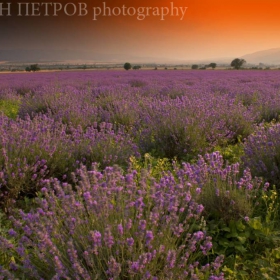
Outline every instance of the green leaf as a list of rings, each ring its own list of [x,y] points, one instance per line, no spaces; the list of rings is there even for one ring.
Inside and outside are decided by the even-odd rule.
[[[227,239],[223,239],[219,240],[218,244],[219,242],[219,245],[226,247],[228,247],[230,243]]]
[[[246,227],[242,222],[240,219],[236,224],[236,227],[238,231],[244,231]]]
[[[244,276],[248,276],[248,273],[247,272],[243,270],[239,270],[238,273],[239,275]]]
[[[235,249],[242,253],[245,253],[247,251],[245,247],[241,245],[237,245],[236,244]]]
[[[261,217],[257,217],[250,219],[249,224],[253,229],[257,230],[261,230],[262,228]]]
[[[275,249],[273,250],[273,254],[275,258],[280,259],[280,248]]]
[[[226,238],[237,238],[239,236],[237,232],[232,232],[230,233],[225,235]]]
[[[232,274],[235,272],[226,266],[225,265],[222,269],[222,271],[228,273],[228,274]]]
[[[242,243],[240,244],[244,244],[246,242],[247,238],[246,237],[238,236],[237,239]]]
[[[230,228],[228,227],[224,227],[220,229],[223,231],[230,232]]]

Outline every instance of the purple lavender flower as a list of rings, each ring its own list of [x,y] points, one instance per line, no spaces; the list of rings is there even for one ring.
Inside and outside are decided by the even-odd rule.
[[[112,277],[112,279],[115,279],[120,275],[121,271],[121,264],[120,264],[116,261],[114,257],[111,256],[109,261],[108,264],[108,270],[106,272],[109,277]]]
[[[143,231],[146,229],[146,220],[140,220],[139,225],[138,229],[139,228],[142,232]]]
[[[198,242],[204,239],[205,234],[201,231],[197,231],[199,232],[195,232],[194,235],[195,238],[197,242]]]
[[[109,247],[110,248],[114,245],[115,241],[114,242],[114,238],[111,232],[110,228],[107,227],[104,234],[104,239],[103,237],[105,245]]]
[[[175,267],[176,259],[176,252],[173,250],[169,250],[167,254],[167,260],[168,266],[169,268],[173,268]]]
[[[122,224],[119,224],[118,227],[118,232],[120,235],[124,235],[122,234],[124,233]]]
[[[132,247],[134,243],[134,239],[131,237],[129,238],[127,238],[127,245],[130,247]]]
[[[9,235],[13,237],[17,236],[17,232],[13,229],[10,229],[8,232]]]
[[[248,216],[245,216],[244,219],[244,221],[248,223],[250,219]]]
[[[146,231],[146,237],[145,235],[146,242],[146,246],[149,246],[151,242],[154,238],[153,232],[151,231]]]

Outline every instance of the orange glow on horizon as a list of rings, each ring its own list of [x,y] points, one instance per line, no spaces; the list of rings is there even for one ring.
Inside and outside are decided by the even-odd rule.
[[[83,48],[89,50],[106,53],[124,53],[140,56],[158,56],[162,57],[190,59],[224,57],[229,57],[251,53],[256,51],[274,48],[280,48],[280,19],[279,15],[280,7],[280,0],[236,0],[232,1],[224,0],[144,0],[102,0],[98,1],[84,0],[87,4],[89,13],[86,17],[68,17],[64,15],[56,18],[20,18],[6,19],[2,22],[0,17],[1,29],[4,25],[5,35],[1,38],[9,38],[1,45],[11,49],[13,45],[29,46],[31,42],[43,42],[39,48],[60,49],[66,48],[79,49]],[[96,21],[92,21],[92,7],[102,6],[104,1],[108,7],[121,7],[125,5],[129,7],[170,7],[172,1],[175,7],[188,7],[183,20],[177,17],[167,16],[163,22],[159,17],[151,16],[139,21],[136,17],[124,16],[99,17]],[[70,2],[67,0],[59,0],[64,4]],[[18,35],[10,35],[16,30]]]

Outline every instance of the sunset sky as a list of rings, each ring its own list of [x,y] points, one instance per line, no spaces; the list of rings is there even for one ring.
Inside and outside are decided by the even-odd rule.
[[[79,1],[57,0],[61,4],[82,2],[87,4],[88,15],[84,17],[72,16],[66,16],[63,12],[59,12],[57,17],[52,16],[24,17],[18,17],[18,2],[26,2],[35,3],[36,1],[0,1],[4,7],[10,2],[12,6],[12,17],[0,16],[0,50],[18,49],[73,50],[89,51],[99,54],[129,55],[137,57],[162,58],[183,60],[198,59],[205,59],[242,56],[248,53],[274,48],[280,48],[280,0],[176,0],[170,1],[160,0],[141,1],[137,0],[95,1],[83,0]],[[150,16],[141,21],[137,20],[137,16],[99,16],[95,22],[93,18],[93,7],[102,7],[104,1],[108,7],[137,7],[165,7],[170,8],[171,2],[177,7],[187,7],[184,18],[167,16],[163,22],[159,16]],[[44,8],[40,8],[40,12],[44,12]],[[41,1],[45,2],[54,3],[49,1]]]

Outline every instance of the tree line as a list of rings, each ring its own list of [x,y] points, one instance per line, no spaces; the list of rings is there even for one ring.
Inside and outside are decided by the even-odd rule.
[[[246,62],[244,59],[236,58],[231,62],[230,66],[237,70],[241,69],[242,67]],[[191,69],[195,70],[198,69],[205,69],[210,68],[215,69],[217,66],[217,64],[213,62],[209,64],[199,68],[199,65],[197,64],[193,64],[191,67]],[[131,69],[136,70],[141,69],[141,66],[137,65],[132,67],[132,65],[128,62],[127,61],[124,65],[124,69],[126,70],[130,70]]]

